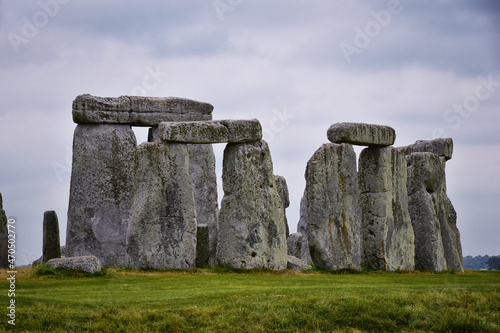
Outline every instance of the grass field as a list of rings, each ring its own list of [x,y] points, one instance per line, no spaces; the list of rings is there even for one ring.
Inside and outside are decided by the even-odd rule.
[[[104,276],[81,277],[54,272],[34,271],[27,268],[18,271],[16,285],[16,332],[265,332],[430,332],[500,332],[500,272],[468,272],[463,274],[403,273],[367,272],[356,274],[333,274],[322,272],[232,272],[219,269],[196,270],[189,272],[157,272],[108,269]],[[5,314],[9,303],[6,272],[0,271],[0,304]],[[1,314],[0,331],[10,331],[9,317]]]

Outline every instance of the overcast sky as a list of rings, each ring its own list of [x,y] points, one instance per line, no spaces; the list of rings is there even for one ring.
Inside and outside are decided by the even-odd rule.
[[[33,1],[2,0],[0,5],[0,187],[7,215],[17,220],[18,264],[25,264],[41,255],[43,211],[56,210],[60,221],[61,244],[65,244],[66,220],[70,181],[72,136],[76,126],[72,120],[72,102],[79,93],[116,97],[121,95],[176,96],[212,103],[214,119],[259,118],[272,153],[275,173],[287,177],[292,205],[286,210],[291,231],[296,231],[299,214],[299,204],[305,185],[304,175],[306,164],[316,149],[327,142],[326,131],[331,124],[346,121],[391,125],[397,132],[396,146],[407,145],[419,139],[452,137],[454,141],[454,158],[447,162],[447,192],[457,211],[464,255],[500,254],[500,227],[498,209],[500,201],[500,127],[500,1],[291,1],[287,0],[147,1],[138,2],[49,0]],[[215,147],[220,171],[223,144]],[[145,129],[136,131],[139,144],[146,139]]]

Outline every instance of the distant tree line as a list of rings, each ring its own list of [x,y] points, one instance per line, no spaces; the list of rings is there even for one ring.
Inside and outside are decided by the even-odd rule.
[[[486,255],[482,256],[477,256],[473,257],[469,255],[463,258],[464,265],[465,269],[472,270],[479,270],[483,269],[492,270],[500,270],[500,256],[491,256]]]

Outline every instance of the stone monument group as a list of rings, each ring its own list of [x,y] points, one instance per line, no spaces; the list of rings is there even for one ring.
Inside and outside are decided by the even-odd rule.
[[[453,143],[451,139],[420,141],[405,147],[394,147],[395,130],[387,126],[356,123],[334,123],[326,132],[330,142],[322,145],[308,161],[305,174],[306,186],[301,203],[297,233],[289,234],[285,210],[290,205],[285,178],[275,175],[269,147],[263,139],[259,120],[212,120],[213,105],[186,99],[125,96],[111,99],[80,94],[73,103],[73,119],[77,126],[74,133],[72,170],[65,246],[60,248],[58,220],[54,210],[44,213],[43,255],[38,262],[49,262],[51,266],[98,271],[102,265],[138,269],[188,269],[209,265],[250,269],[254,268],[277,270],[310,268],[312,264],[319,269],[330,270],[367,268],[381,270],[463,270],[460,236],[456,224],[456,213],[446,193],[445,165],[452,158]],[[222,178],[223,197],[219,208],[213,144],[225,144]],[[0,196],[0,266],[4,268],[4,227],[7,221]],[[137,145],[132,126],[149,126],[148,142]],[[366,146],[358,160],[352,145]]]

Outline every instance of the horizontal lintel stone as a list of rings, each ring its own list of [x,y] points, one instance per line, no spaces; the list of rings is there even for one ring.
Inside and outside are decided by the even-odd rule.
[[[211,120],[213,108],[211,104],[192,100],[174,97],[150,97],[134,96],[106,97],[99,97],[86,94],[77,96],[73,103],[73,119],[76,124],[128,124],[134,126],[158,126],[160,122],[177,121],[188,121]]]
[[[329,140],[333,143],[347,143],[355,145],[368,146],[388,146],[393,145],[396,137],[395,130],[389,126],[358,123],[338,123],[330,126],[327,135]]]
[[[420,152],[428,152],[433,153],[439,156],[444,156],[445,160],[449,160],[452,158],[453,150],[453,142],[452,138],[439,138],[432,140],[418,140],[413,144],[406,146],[402,147],[398,147],[398,150],[402,151],[405,155],[409,155],[413,153]]]
[[[205,144],[218,143],[227,143],[250,142],[262,140],[262,128],[260,122],[255,118],[250,120],[223,120],[203,121],[181,122],[164,122],[159,125],[158,130],[159,138],[163,141]]]

